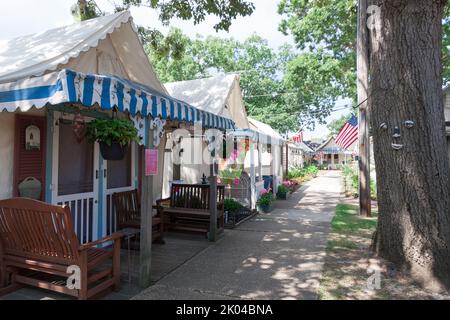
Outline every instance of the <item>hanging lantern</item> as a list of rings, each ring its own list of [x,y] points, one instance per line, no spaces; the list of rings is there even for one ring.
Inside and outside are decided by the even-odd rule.
[[[86,126],[84,117],[79,113],[75,115],[73,120],[72,129],[78,143],[82,143],[80,142],[84,139],[86,131]]]

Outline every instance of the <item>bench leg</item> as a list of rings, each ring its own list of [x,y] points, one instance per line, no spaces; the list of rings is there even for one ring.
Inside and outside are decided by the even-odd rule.
[[[165,244],[165,242],[163,238],[164,230],[164,223],[162,217],[161,220],[159,224],[154,225],[154,229],[152,233],[152,243],[159,244]]]
[[[80,255],[80,287],[78,297],[79,300],[87,300],[88,298],[88,267],[87,251],[83,251]]]
[[[0,288],[5,287],[7,284],[7,274],[6,269],[3,263],[1,261],[0,263]]]
[[[113,290],[115,291],[119,291],[120,289],[120,279],[121,275],[120,264],[120,239],[118,239],[114,241],[113,250],[113,256],[112,260],[113,266],[113,271],[114,285]]]

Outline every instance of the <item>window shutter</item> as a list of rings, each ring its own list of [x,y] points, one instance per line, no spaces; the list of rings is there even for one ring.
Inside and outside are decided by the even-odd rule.
[[[15,143],[14,166],[14,183],[13,194],[15,197],[19,196],[19,184],[27,178],[33,177],[40,181],[41,185],[41,190],[40,200],[45,200],[45,167],[46,145],[46,118],[32,116],[16,115],[15,126]],[[27,145],[26,132],[28,127],[33,126],[39,128],[39,147],[36,146],[36,142]],[[37,135],[35,133],[35,128],[27,131],[32,134],[34,139]]]

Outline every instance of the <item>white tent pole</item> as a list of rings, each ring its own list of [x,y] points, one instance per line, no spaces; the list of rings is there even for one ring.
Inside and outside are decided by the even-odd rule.
[[[254,135],[253,136],[250,140],[250,167],[251,187],[251,208],[252,210],[256,209],[256,203],[257,199],[256,192],[256,177],[254,153],[255,149],[254,146],[255,142]]]

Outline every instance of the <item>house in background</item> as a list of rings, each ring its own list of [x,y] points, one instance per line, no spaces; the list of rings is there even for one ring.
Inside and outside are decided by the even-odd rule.
[[[340,146],[335,143],[335,137],[330,137],[316,149],[316,157],[320,165],[323,165],[332,170],[340,169],[341,166],[351,161],[357,147],[357,141],[354,142],[347,150],[343,150]]]
[[[307,145],[303,141],[299,143],[297,142],[289,141],[283,149],[283,165],[285,173],[290,169],[295,168],[303,168],[307,164],[311,162],[314,155],[314,150]]]

